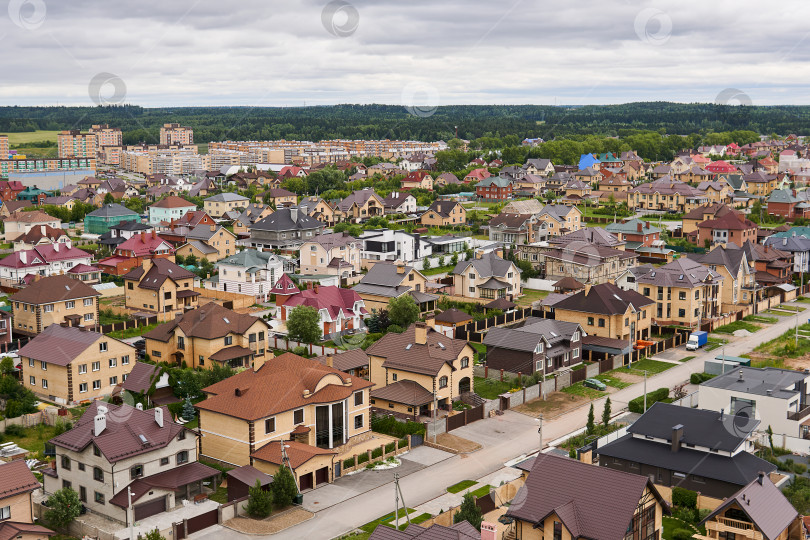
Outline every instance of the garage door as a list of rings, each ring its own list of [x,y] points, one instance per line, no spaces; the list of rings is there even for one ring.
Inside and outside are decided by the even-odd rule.
[[[300,490],[303,491],[307,489],[313,489],[313,474],[311,472],[301,476],[299,480],[300,486]]]
[[[329,479],[329,472],[328,467],[324,467],[317,470],[315,474],[315,479],[316,485],[320,485],[324,483],[328,483]]]
[[[138,521],[148,517],[166,511],[166,496],[160,498],[134,507],[134,512],[135,520]]]

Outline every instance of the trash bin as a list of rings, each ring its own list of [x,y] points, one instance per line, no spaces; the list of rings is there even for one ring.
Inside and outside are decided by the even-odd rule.
[[[299,493],[294,497],[294,504],[301,505],[303,502],[303,494]]]

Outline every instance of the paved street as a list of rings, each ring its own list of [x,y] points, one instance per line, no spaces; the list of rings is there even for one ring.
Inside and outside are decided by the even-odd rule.
[[[446,493],[446,487],[466,479],[476,479],[496,471],[513,458],[535,452],[538,447],[538,420],[512,411],[506,411],[503,415],[477,422],[453,431],[455,435],[473,440],[482,444],[482,449],[467,456],[455,456],[401,478],[400,483],[407,505],[413,508]],[[331,539],[392,511],[394,506],[394,490],[391,482],[317,512],[314,519],[278,534],[275,538]],[[703,372],[703,362],[722,353],[719,348],[710,352],[696,351],[694,359],[648,378],[647,387],[648,391],[665,386],[671,388],[688,380],[692,372]],[[745,338],[739,338],[725,347],[725,354],[735,357],[748,352],[760,343],[778,337],[795,324],[796,317],[781,317],[778,322]],[[547,443],[586,425],[589,403],[556,417],[544,420],[543,439]],[[642,394],[642,382],[610,394],[614,412],[626,406],[629,400]],[[240,533],[215,527],[194,537],[207,540],[245,539]],[[603,407],[604,398],[593,401],[596,412]],[[799,313],[800,322],[805,321],[810,312]]]

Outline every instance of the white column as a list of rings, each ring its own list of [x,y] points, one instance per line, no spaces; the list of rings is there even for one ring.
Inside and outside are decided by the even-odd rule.
[[[328,418],[329,440],[329,448],[334,448],[333,441],[333,425],[332,412],[332,408],[331,404],[327,405],[328,411]],[[316,431],[317,429],[317,420],[316,422]]]

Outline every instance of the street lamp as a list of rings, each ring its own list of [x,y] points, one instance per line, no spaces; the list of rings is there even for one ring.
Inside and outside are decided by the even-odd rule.
[[[289,469],[294,479],[295,479],[295,474],[291,467],[286,451],[287,448],[290,448],[290,445],[282,444],[281,443],[282,461],[282,466],[286,465]],[[295,482],[296,490],[298,495],[302,494],[301,493],[296,480]]]

